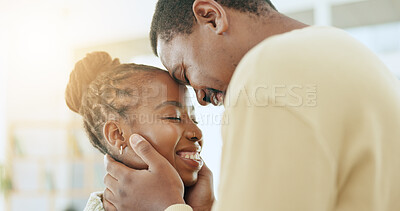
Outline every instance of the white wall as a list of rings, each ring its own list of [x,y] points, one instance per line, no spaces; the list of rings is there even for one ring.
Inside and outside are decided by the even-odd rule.
[[[6,60],[7,62],[5,51],[4,53],[4,48],[0,48],[0,165],[4,164],[5,160],[5,146],[7,136],[6,131],[6,107],[5,109],[6,102],[5,104],[6,96]],[[4,211],[4,199],[1,193],[0,194],[0,211]],[[1,39],[5,36],[0,35],[0,40],[4,40],[5,39]],[[3,43],[0,41],[0,46],[4,46]]]
[[[295,1],[291,0],[271,0],[272,3],[276,6],[278,10],[284,13],[288,13],[302,11],[307,10],[314,9],[317,7],[325,4],[326,6],[333,5],[337,5],[346,4],[354,2],[367,1],[365,0],[299,0]],[[323,16],[326,14],[322,14]],[[319,21],[321,20],[316,20]]]
[[[7,68],[6,65],[7,58],[5,57],[7,56],[5,52],[4,53],[4,49],[0,48],[0,164],[4,162],[5,157],[4,148],[5,150],[6,130],[6,110],[5,106],[6,104],[6,90],[7,86],[6,85],[6,72]],[[1,43],[0,41],[0,45],[4,43]],[[1,40],[1,36],[0,34],[0,38]]]
[[[392,72],[400,78],[400,22],[394,22],[385,24],[368,26],[346,29],[350,34],[365,45],[375,53],[376,53]]]

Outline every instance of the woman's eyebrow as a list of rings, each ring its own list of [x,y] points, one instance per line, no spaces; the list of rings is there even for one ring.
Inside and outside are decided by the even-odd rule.
[[[174,101],[166,101],[162,103],[155,107],[155,111],[156,110],[168,105],[172,105],[177,107],[179,108],[183,108],[183,106],[180,102]]]

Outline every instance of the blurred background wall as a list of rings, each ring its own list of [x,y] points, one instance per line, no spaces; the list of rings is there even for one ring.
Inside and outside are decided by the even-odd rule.
[[[0,0],[0,196],[0,210],[82,210],[90,193],[103,189],[102,181],[104,176],[103,157],[89,143],[81,128],[81,119],[67,109],[64,100],[64,92],[69,74],[75,62],[91,51],[100,50],[108,51],[113,57],[118,57],[124,62],[144,63],[161,66],[157,58],[152,55],[148,38],[148,33],[156,0]],[[344,29],[371,49],[381,58],[396,75],[400,77],[400,0],[272,0],[279,11],[308,24],[330,25]],[[223,108],[205,107],[195,106],[206,141],[202,156],[214,173],[216,187],[218,183],[221,142],[220,133],[220,121]]]

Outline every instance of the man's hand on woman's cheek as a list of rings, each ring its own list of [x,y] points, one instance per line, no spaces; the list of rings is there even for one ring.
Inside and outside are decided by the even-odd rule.
[[[186,203],[192,207],[194,211],[210,211],[212,207],[215,200],[215,198],[213,188],[213,175],[211,171],[206,165],[205,162],[201,170],[200,171],[199,170],[197,183],[191,187],[186,188],[185,192],[185,196],[184,196]]]
[[[104,179],[106,190],[104,194],[105,210],[163,210],[174,204],[184,204],[183,195],[184,197],[184,186],[178,174],[171,164],[153,148],[149,142],[139,135],[132,135],[130,139],[130,144],[134,150],[149,167],[147,170],[140,170],[132,169],[114,160],[108,155],[105,156],[105,165],[107,173]]]

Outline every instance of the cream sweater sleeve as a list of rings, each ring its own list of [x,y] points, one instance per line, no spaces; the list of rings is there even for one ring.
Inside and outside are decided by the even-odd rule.
[[[84,211],[105,211],[104,207],[102,202],[103,192],[95,192],[91,194],[86,205],[84,209]]]
[[[166,211],[192,211],[192,209],[189,205],[183,204],[174,204],[176,205],[172,205],[165,210]]]

